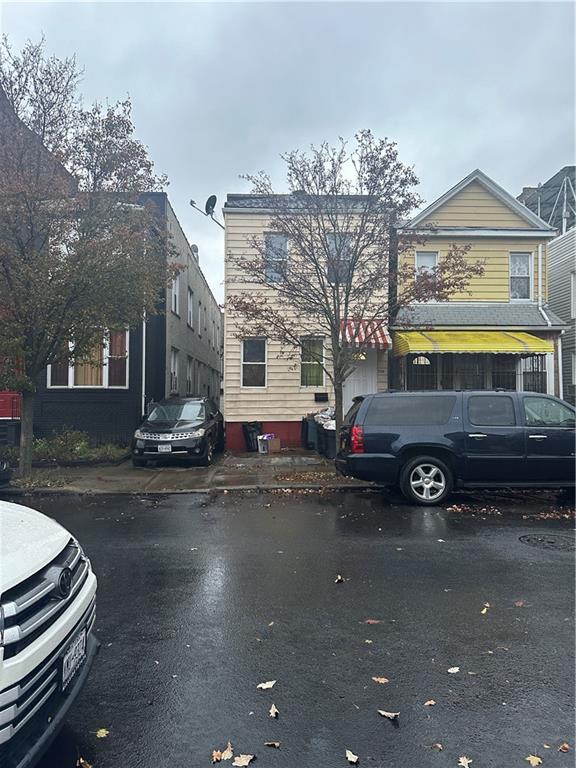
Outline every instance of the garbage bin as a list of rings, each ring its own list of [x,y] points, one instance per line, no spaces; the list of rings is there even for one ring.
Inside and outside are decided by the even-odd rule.
[[[326,455],[327,442],[326,439],[326,432],[321,424],[317,423],[317,450],[320,455]]]
[[[308,417],[307,447],[312,450],[318,450],[318,425],[313,417]]]
[[[247,422],[242,424],[242,427],[246,444],[247,451],[252,452],[258,452],[258,437],[262,432],[262,423],[258,422]]]
[[[303,417],[301,424],[301,444],[303,448],[308,448],[308,422],[307,417]]]
[[[324,434],[325,448],[325,454],[326,458],[331,459],[335,459],[336,455],[336,433],[334,429],[327,429],[323,426],[322,430]]]

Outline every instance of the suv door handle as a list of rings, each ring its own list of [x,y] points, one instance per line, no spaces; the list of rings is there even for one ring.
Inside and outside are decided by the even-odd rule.
[[[527,436],[530,438],[528,439],[542,440],[547,439],[548,436],[547,435],[539,434],[534,434]]]
[[[471,438],[479,439],[483,439],[487,437],[487,435],[483,433],[472,433],[468,435]]]

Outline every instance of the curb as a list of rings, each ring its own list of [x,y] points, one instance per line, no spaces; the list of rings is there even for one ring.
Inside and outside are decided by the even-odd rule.
[[[345,485],[294,484],[277,484],[273,485],[246,485],[224,486],[188,489],[124,490],[96,489],[85,490],[71,486],[26,489],[22,488],[0,488],[0,497],[11,496],[58,495],[64,494],[89,495],[114,495],[137,496],[201,494],[216,494],[220,493],[254,491],[260,492],[275,491],[312,490],[324,490],[332,492],[359,491],[381,492],[381,488],[377,486],[355,484]]]

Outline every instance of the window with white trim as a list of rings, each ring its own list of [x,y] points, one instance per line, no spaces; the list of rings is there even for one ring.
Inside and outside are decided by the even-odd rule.
[[[175,314],[179,315],[179,308],[180,310],[179,301],[180,279],[180,275],[176,275],[172,280],[171,289],[171,309]]]
[[[191,288],[188,288],[187,295],[187,323],[193,330],[194,322],[194,309],[193,302],[194,304],[193,292]]]
[[[529,300],[531,297],[531,285],[532,257],[532,253],[510,253],[510,300]]]
[[[324,371],[322,366],[323,358],[323,339],[320,337],[303,337],[301,340],[301,386],[323,386],[324,382]]]
[[[285,273],[288,256],[288,239],[286,235],[275,233],[265,233],[265,262],[264,266],[266,279],[268,283],[281,282]]]
[[[438,260],[438,252],[418,251],[417,250],[415,260],[415,265],[417,272],[430,273],[436,268]]]
[[[201,301],[198,301],[198,335],[202,337],[202,305]]]
[[[350,282],[351,278],[351,262],[353,258],[352,247],[352,235],[349,233],[335,233],[326,234],[328,248],[327,265],[327,279],[329,283],[334,284],[336,283],[343,284]]]
[[[81,358],[74,360],[69,359],[67,355],[63,355],[61,359],[48,366],[47,375],[47,387],[52,388],[128,388],[129,330],[104,332],[102,339],[96,342],[92,350]],[[71,354],[73,350],[73,342],[68,345]]]
[[[245,338],[242,343],[242,370],[241,374],[243,387],[266,387],[266,339],[262,337]]]
[[[576,319],[576,271],[572,271],[570,277],[570,299],[571,313],[570,315],[571,319]]]
[[[178,376],[179,354],[178,350],[174,348],[171,348],[170,363],[170,388],[172,393],[178,393]]]

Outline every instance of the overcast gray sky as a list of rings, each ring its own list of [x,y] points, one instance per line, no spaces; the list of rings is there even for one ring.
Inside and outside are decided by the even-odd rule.
[[[86,101],[132,97],[137,134],[147,144],[158,171],[169,174],[171,202],[191,242],[199,244],[201,264],[217,299],[222,300],[223,232],[188,206],[191,197],[202,205],[209,194],[217,193],[219,209],[227,193],[246,191],[238,174],[265,169],[282,185],[280,152],[352,134],[363,126],[397,141],[403,161],[414,163],[421,180],[420,193],[429,203],[477,166],[515,195],[524,186],[546,180],[562,166],[574,162],[574,4],[553,2],[459,3],[166,3],[49,3],[2,3],[1,26],[16,46],[45,34],[48,51],[62,57],[75,53],[84,70],[83,93]]]

